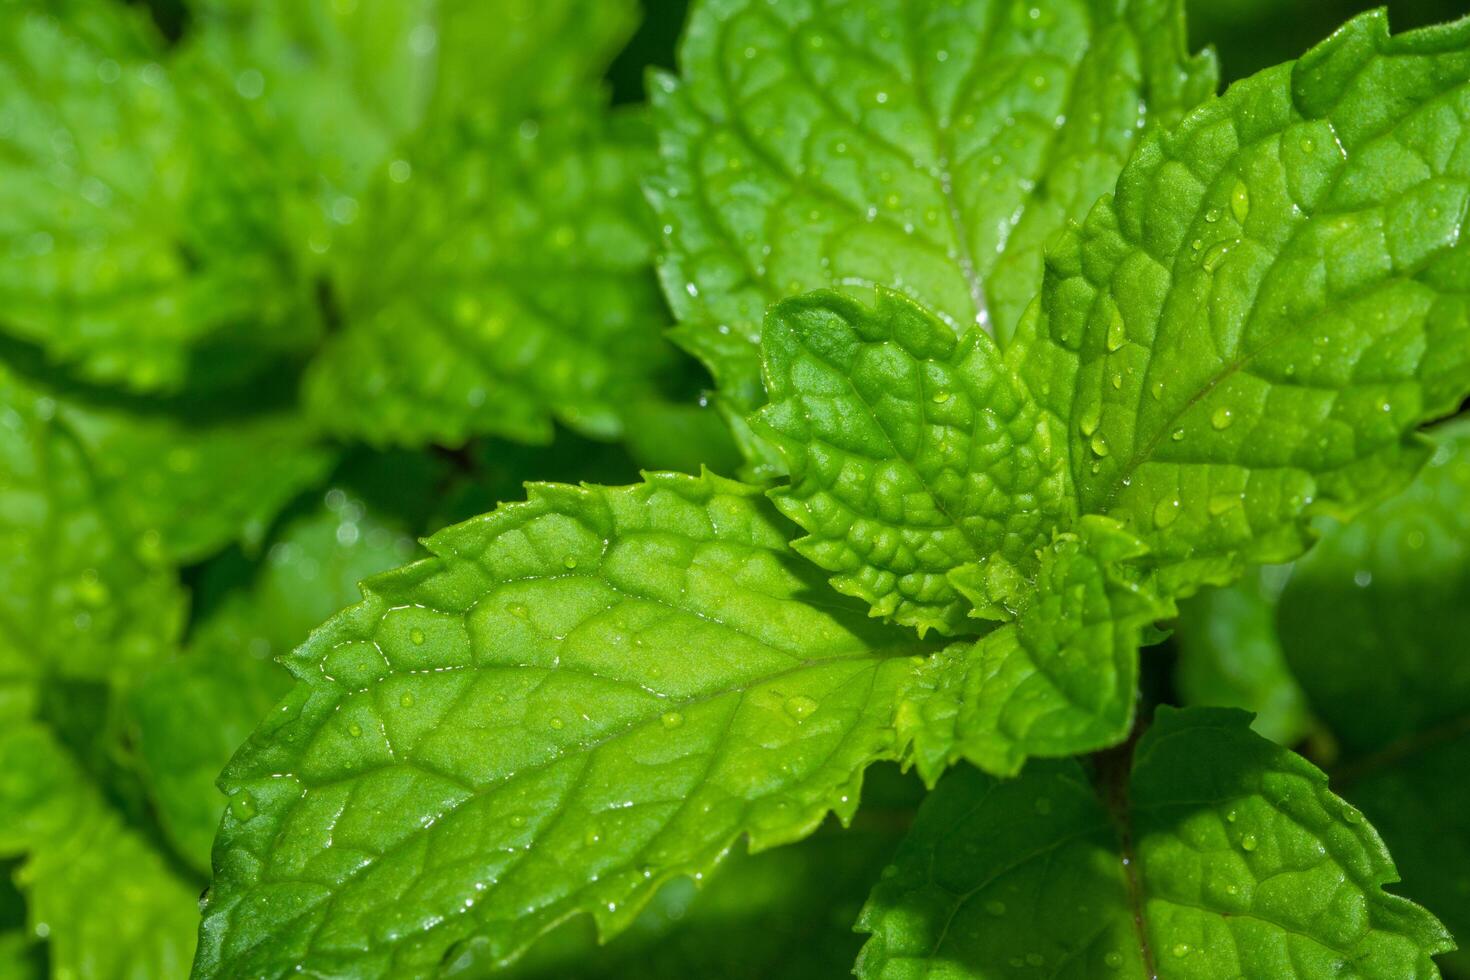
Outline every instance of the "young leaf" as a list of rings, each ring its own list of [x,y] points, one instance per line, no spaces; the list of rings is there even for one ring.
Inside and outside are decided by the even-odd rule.
[[[26,896],[32,934],[46,939],[52,975],[118,980],[136,977],[175,977],[185,975],[194,949],[197,885],[179,878],[143,835],[125,824],[64,750],[39,725],[7,722],[0,737],[0,857],[27,855],[18,879]]]
[[[289,674],[275,662],[304,640],[311,629],[358,597],[358,581],[411,559],[415,549],[411,538],[365,512],[362,503],[337,490],[327,492],[328,505],[292,521],[273,542],[245,588],[233,592],[196,627],[184,656],[149,673],[128,694],[128,714],[143,776],[163,829],[178,852],[204,873],[210,869],[210,848],[226,802],[214,783],[233,752],[292,686]]]
[[[831,811],[852,815],[864,766],[897,756],[891,706],[925,646],[839,602],[809,602],[825,590],[815,571],[787,551],[788,529],[756,490],[716,478],[655,475],[642,485],[619,489],[534,485],[529,500],[441,532],[426,542],[436,557],[368,581],[365,601],[328,622],[286,661],[299,686],[233,760],[222,782],[233,801],[214,851],[216,877],[205,912],[197,974],[277,976],[300,970],[373,976],[420,974],[468,949],[482,962],[507,960],[556,923],[579,911],[591,913],[605,936],[625,926],[664,880],[708,870],[742,833],[756,850],[804,837]]]
[[[210,343],[293,344],[314,335],[314,319],[304,307],[302,291],[273,255],[272,235],[249,220],[253,210],[279,211],[250,198],[261,189],[239,186],[233,175],[252,166],[238,153],[223,167],[200,150],[225,129],[219,108],[201,93],[183,94],[161,64],[163,47],[140,10],[99,0],[53,5],[23,1],[0,4],[0,224],[0,246],[8,257],[0,270],[5,332],[42,346],[52,359],[74,365],[84,378],[141,389],[178,388],[196,372],[195,354]]]
[[[1215,88],[1213,59],[1186,57],[1182,5],[1174,0],[1017,4],[995,0],[884,0],[863,4],[703,0],[694,6],[679,55],[683,78],[655,77],[652,93],[666,168],[649,193],[664,226],[663,282],[681,325],[678,340],[710,364],[733,411],[743,416],[760,401],[757,343],[766,306],[784,297],[827,286],[896,286],[937,312],[961,332],[979,322],[1007,337],[1040,283],[1041,246],[1067,219],[1078,219],[1113,182],[1145,122],[1174,120]]]
[[[1436,977],[1431,955],[1451,947],[1448,935],[1428,912],[1381,888],[1396,877],[1385,846],[1359,813],[1329,792],[1325,776],[1303,759],[1248,731],[1248,715],[1228,709],[1162,709],[1129,759],[1105,756],[1091,775],[1076,761],[1033,764],[1019,780],[1001,781],[967,768],[956,770],[931,794],[898,858],[896,874],[878,885],[858,924],[872,935],[856,971],[863,977],[1001,978],[1024,973],[1168,980],[1208,977]]]
[[[1303,520],[1316,512],[1349,513],[1402,484],[1424,453],[1413,432],[1422,423],[1453,411],[1470,388],[1470,306],[1460,287],[1470,263],[1470,248],[1459,235],[1470,193],[1470,157],[1459,151],[1461,104],[1470,87],[1470,21],[1391,37],[1382,11],[1357,18],[1298,62],[1259,73],[1194,112],[1175,130],[1146,137],[1119,179],[1116,196],[1099,202],[1080,231],[1069,231],[1049,253],[1045,287],[1006,354],[1040,400],[1072,433],[1071,469],[1083,512],[1107,513],[1134,526],[1166,569],[1165,586],[1179,590],[1234,577],[1242,563],[1290,560],[1309,543]]]
[[[753,418],[755,429],[781,454],[792,483],[772,493],[780,510],[811,533],[793,544],[797,551],[832,573],[837,590],[866,600],[877,614],[900,623],[950,634],[962,631],[972,607],[949,577],[962,568],[996,562],[1034,572],[1035,554],[1058,524],[1071,524],[1073,501],[1064,455],[1065,433],[1054,433],[1030,397],[1001,362],[999,350],[985,332],[973,328],[963,339],[933,315],[895,293],[880,289],[873,309],[827,291],[784,302],[769,313],[762,339],[765,380],[771,403]]]
[[[601,106],[584,104],[511,129],[464,121],[457,131],[421,138],[384,172],[363,199],[365,212],[336,265],[336,285],[347,326],[328,343],[312,367],[307,386],[308,405],[327,428],[375,444],[463,444],[471,435],[490,434],[534,443],[551,441],[553,416],[585,434],[607,438],[621,433],[625,403],[653,395],[651,380],[674,352],[660,336],[665,314],[651,269],[653,233],[647,207],[638,195],[637,177],[652,164],[652,139],[642,115],[621,113],[605,119]]]
[[[1291,570],[1278,566],[1259,570],[1232,587],[1206,590],[1180,604],[1176,637],[1179,659],[1174,681],[1184,704],[1243,708],[1255,713],[1252,729],[1280,744],[1292,746],[1315,727],[1306,700],[1283,655],[1276,627],[1276,598]]]
[[[49,673],[72,679],[104,681],[131,676],[163,659],[182,627],[183,601],[173,575],[154,561],[149,540],[106,508],[106,494],[96,478],[97,465],[57,414],[57,404],[0,372],[0,469],[7,475],[0,497],[0,718],[30,712],[37,682]]]
[[[967,647],[958,643],[925,662],[916,682],[899,703],[898,728],[925,780],[932,783],[948,764],[962,757],[999,775],[1015,775],[1029,755],[1066,756],[1104,748],[1123,740],[1132,724],[1136,702],[1139,652],[1146,627],[1173,614],[1173,604],[1157,596],[1131,563],[1144,552],[1138,539],[1108,519],[1088,517],[1041,552],[1036,579],[1005,601],[1015,605],[1015,619]]]
[[[1441,914],[1461,941],[1470,936],[1470,801],[1463,776],[1470,766],[1470,664],[1465,656],[1465,637],[1470,634],[1470,424],[1460,421],[1436,433],[1438,446],[1431,460],[1406,492],[1375,508],[1347,526],[1332,528],[1298,566],[1282,594],[1278,615],[1283,650],[1312,704],[1334,736],[1344,756],[1333,770],[1334,786],[1368,814],[1394,849],[1405,878],[1405,891]],[[1470,957],[1462,951],[1445,962],[1470,969]]]

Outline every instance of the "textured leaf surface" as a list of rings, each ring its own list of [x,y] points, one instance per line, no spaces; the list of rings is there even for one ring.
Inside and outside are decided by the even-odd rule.
[[[1109,756],[1094,775],[1074,761],[1033,764],[1019,780],[999,781],[968,768],[957,769],[931,795],[897,860],[897,874],[879,884],[858,925],[872,936],[859,962],[859,976],[903,978],[1099,977],[1140,978],[1311,978],[1350,975],[1367,978],[1436,977],[1430,955],[1450,945],[1442,927],[1424,910],[1381,889],[1396,876],[1383,844],[1359,813],[1329,792],[1326,777],[1304,760],[1248,731],[1248,715],[1227,709],[1162,710],[1138,744],[1132,760]]]
[[[253,219],[270,193],[243,177],[253,172],[250,155],[236,147],[229,167],[214,166],[201,151],[213,138],[227,139],[219,108],[201,93],[183,94],[161,64],[163,46],[139,11],[117,4],[80,0],[61,6],[14,1],[0,6],[0,244],[7,257],[0,274],[0,330],[41,345],[54,359],[74,364],[85,377],[145,389],[180,386],[192,374],[195,353],[207,344],[287,345],[314,336],[314,320],[301,304],[302,297]]]
[[[663,880],[708,869],[743,832],[756,850],[806,836],[830,810],[851,816],[865,765],[898,754],[891,722],[893,701],[923,646],[837,602],[809,603],[824,588],[814,570],[787,552],[788,528],[754,490],[711,477],[656,476],[632,489],[535,486],[530,500],[442,532],[427,541],[436,557],[367,582],[367,600],[320,628],[287,662],[302,683],[232,762],[223,782],[233,801],[215,849],[216,876],[202,930],[199,975],[284,975],[298,968],[369,976],[430,975],[446,955],[501,961],[577,910],[591,912],[605,933],[624,927]]]
[[[97,465],[57,415],[55,401],[37,395],[10,378],[0,374],[0,468],[6,475],[0,487],[0,717],[26,713],[34,698],[36,682],[51,674],[73,679],[105,681],[134,674],[166,657],[181,626],[183,606],[174,576],[149,556],[149,540],[110,512],[96,476]]]
[[[186,974],[195,943],[196,885],[178,877],[143,835],[127,826],[72,759],[41,726],[8,722],[0,736],[0,856],[27,855],[18,877],[27,899],[31,933],[46,939],[52,976],[120,980],[144,977],[178,977]]]
[[[862,4],[817,0],[773,4],[750,0],[705,0],[694,6],[680,54],[683,81],[658,77],[653,95],[667,170],[650,194],[664,224],[666,290],[680,320],[680,341],[708,362],[737,413],[754,409],[760,394],[756,349],[765,308],[778,299],[820,287],[886,285],[908,292],[962,330],[980,321],[1008,335],[1039,284],[1041,244],[1068,218],[1079,219],[1114,180],[1145,122],[1174,119],[1214,89],[1213,61],[1186,58],[1181,6],[1169,0],[1111,0],[1028,4],[997,0],[887,0]]]
[[[307,383],[313,412],[332,430],[373,443],[461,445],[470,435],[490,434],[539,443],[551,440],[553,416],[588,435],[611,437],[621,432],[626,401],[652,396],[651,378],[674,353],[660,335],[666,318],[651,269],[653,229],[636,181],[652,160],[652,138],[641,115],[604,119],[597,106],[587,105],[512,129],[465,121],[463,131],[423,138],[381,174],[364,200],[364,214],[337,268],[346,328],[326,346]]]
[[[1231,587],[1207,590],[1181,604],[1175,636],[1180,656],[1174,681],[1185,704],[1242,708],[1256,713],[1252,728],[1282,745],[1292,746],[1314,727],[1305,697],[1284,658],[1276,627],[1276,598],[1290,573],[1288,567],[1271,567],[1248,574],[1243,581]]]
[[[1036,580],[1005,600],[1015,606],[1015,621],[1000,627],[969,646],[956,644],[927,661],[900,708],[899,727],[924,778],[932,783],[950,762],[963,757],[992,772],[1014,776],[1029,755],[1066,756],[1105,748],[1124,739],[1132,723],[1137,695],[1139,648],[1148,625],[1173,614],[1173,604],[1159,597],[1129,563],[1144,553],[1137,539],[1108,520],[1088,516],[1075,531],[1061,534],[1042,552]]]
[[[1464,638],[1470,635],[1470,425],[1459,422],[1439,432],[1437,452],[1407,492],[1371,510],[1353,523],[1328,530],[1320,544],[1299,563],[1282,596],[1278,614],[1283,648],[1312,704],[1334,735],[1344,754],[1334,772],[1335,785],[1378,825],[1399,859],[1407,892],[1441,915],[1463,945],[1470,937],[1470,805],[1463,776],[1470,765],[1470,668]],[[1470,970],[1470,960],[1463,951],[1446,960],[1462,974]]]
[[[962,631],[972,607],[949,577],[961,569],[978,573],[991,561],[1034,574],[1038,547],[1048,543],[1053,527],[1071,522],[1072,498],[1065,465],[1065,433],[1054,433],[1032,399],[1001,362],[999,350],[985,332],[973,329],[962,339],[931,314],[894,293],[881,289],[872,309],[832,293],[815,293],[774,307],[761,340],[769,405],[755,417],[756,428],[781,453],[792,482],[772,495],[783,512],[811,533],[794,544],[798,551],[832,573],[837,590],[866,599],[877,614],[901,623],[950,634]]]
[[[1470,191],[1464,112],[1470,85],[1470,22],[1390,37],[1382,12],[1361,16],[1301,60],[1253,76],[1191,115],[1177,130],[1146,137],[1119,179],[1118,190],[1049,253],[1044,294],[1008,352],[1037,396],[1073,434],[1071,468],[1084,512],[1104,512],[1133,524],[1180,587],[1231,577],[1242,560],[1275,561],[1293,558],[1305,545],[1304,514],[1350,511],[1400,485],[1424,454],[1411,432],[1422,423],[1453,411],[1470,388],[1470,311],[1463,289],[1470,249],[1459,235]]]
[[[851,928],[870,888],[905,836],[923,791],[915,779],[899,777],[896,769],[882,765],[869,772],[860,809],[847,829],[830,820],[808,840],[751,856],[734,849],[718,869],[698,882],[682,878],[663,887],[632,926],[606,946],[598,947],[589,922],[577,919],[540,942],[506,974],[521,980],[586,980],[637,977],[653,980],[699,977],[703,980],[807,980],[848,975],[863,941]]]
[[[232,754],[291,687],[289,674],[275,662],[304,640],[313,627],[359,598],[358,581],[411,559],[416,548],[409,537],[366,512],[362,503],[338,490],[328,491],[327,505],[295,519],[275,538],[245,589],[233,592],[196,627],[184,656],[153,671],[129,695],[129,715],[148,789],[163,828],[178,851],[205,874],[209,871],[211,845],[227,801],[214,784]]]

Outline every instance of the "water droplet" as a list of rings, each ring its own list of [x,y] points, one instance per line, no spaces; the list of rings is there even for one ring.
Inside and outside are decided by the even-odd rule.
[[[1172,952],[1175,957],[1183,958],[1191,953],[1191,945],[1184,943],[1177,943],[1172,948]]]
[[[661,717],[661,723],[664,728],[671,730],[680,727],[684,721],[684,716],[680,713],[676,711],[665,712]]]
[[[1206,272],[1212,273],[1218,270],[1236,244],[1235,240],[1222,240],[1213,244],[1205,254],[1202,260],[1202,266]]]
[[[1221,212],[1219,208],[1212,207],[1205,212],[1204,219],[1205,221],[1212,224],[1218,222],[1221,216]]]
[[[240,822],[247,822],[258,814],[258,806],[256,800],[249,791],[242,791],[230,797],[229,804],[229,809],[233,817]]]
[[[1161,499],[1157,504],[1154,510],[1153,516],[1156,527],[1162,529],[1172,525],[1176,520],[1179,514],[1180,502],[1177,498],[1172,499]]]
[[[932,395],[932,400],[936,403],[942,404],[948,401],[951,396],[949,392],[945,391],[937,391]]]
[[[509,817],[509,821],[510,825],[515,828],[520,828],[525,826],[527,822],[526,816],[519,814],[515,814]]]
[[[1101,406],[1099,402],[1094,402],[1084,412],[1079,421],[1079,428],[1084,436],[1091,436],[1096,432],[1100,424]]]
[[[1366,569],[1361,569],[1354,572],[1353,579],[1355,585],[1360,588],[1365,588],[1372,584],[1373,579],[1373,575],[1371,571]]]
[[[1248,186],[1242,181],[1238,180],[1234,186],[1231,197],[1231,211],[1237,222],[1243,225],[1246,221],[1250,211],[1250,194]]]
[[[1115,969],[1120,967],[1123,963],[1123,957],[1121,953],[1117,951],[1109,951],[1104,957],[1104,962],[1107,967]]]
[[[563,563],[567,569],[575,569],[578,565],[578,557],[571,555],[567,555]]]
[[[1109,452],[1109,448],[1105,439],[1101,433],[1097,433],[1090,439],[1090,447],[1093,453],[1099,457],[1106,457]]]
[[[1252,852],[1256,850],[1258,846],[1257,838],[1252,834],[1245,834],[1241,840],[1241,845],[1242,849],[1248,852]]]
[[[1155,400],[1161,400],[1165,388],[1165,384],[1162,380],[1153,382],[1150,388],[1150,393]]]
[[[589,847],[594,846],[600,843],[602,839],[602,835],[598,827],[594,826],[588,828],[584,835],[583,839],[584,845]]]
[[[1223,430],[1229,427],[1233,421],[1233,412],[1227,407],[1221,406],[1216,408],[1211,417],[1211,424],[1214,429],[1219,430]]]
[[[403,707],[407,708],[413,706],[415,702],[415,696],[410,692],[406,692],[399,697],[399,704]]]
[[[986,902],[984,907],[987,914],[993,917],[999,917],[1004,916],[1007,910],[1007,906],[1003,901],[997,900],[991,900]]]
[[[410,640],[415,645],[422,645],[425,641],[425,634],[421,629],[415,628],[410,631]]]
[[[564,723],[562,719],[558,717],[552,717],[549,722],[550,727],[554,730],[560,730],[564,728]]]
[[[801,721],[810,716],[818,708],[818,702],[810,697],[803,695],[796,695],[786,699],[782,708],[786,714],[797,721]]]
[[[522,620],[528,619],[529,613],[528,607],[522,603],[510,603],[506,608],[511,615]]]
[[[1115,310],[1110,321],[1106,339],[1107,350],[1111,352],[1119,350],[1125,343],[1127,339],[1126,330],[1126,325],[1120,312]]]
[[[349,735],[355,738],[361,736],[363,730],[359,724],[355,723],[351,723],[348,727],[348,731]]]
[[[1171,435],[1171,440],[1177,442],[1182,441],[1185,436],[1185,432],[1183,428],[1180,428],[1173,431]]]

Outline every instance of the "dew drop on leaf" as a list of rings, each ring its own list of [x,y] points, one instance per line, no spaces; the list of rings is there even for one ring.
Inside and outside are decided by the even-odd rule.
[[[1233,412],[1227,407],[1221,406],[1214,411],[1211,417],[1211,424],[1214,429],[1219,430],[1223,430],[1229,427],[1233,421]]]
[[[242,791],[230,797],[229,808],[231,815],[240,822],[247,822],[258,814],[258,806],[253,795],[248,791]]]
[[[684,721],[684,717],[680,712],[674,711],[664,713],[661,717],[661,723],[664,728],[670,730],[680,727]]]
[[[1172,525],[1178,517],[1180,504],[1179,499],[1163,499],[1158,502],[1154,510],[1153,516],[1156,527],[1162,529]]]
[[[786,714],[797,721],[801,721],[810,716],[818,708],[818,702],[810,697],[803,695],[795,695],[786,699],[782,708]]]
[[[1231,197],[1231,209],[1234,217],[1238,223],[1244,224],[1249,216],[1250,208],[1250,194],[1248,186],[1242,181],[1238,180],[1234,186]]]

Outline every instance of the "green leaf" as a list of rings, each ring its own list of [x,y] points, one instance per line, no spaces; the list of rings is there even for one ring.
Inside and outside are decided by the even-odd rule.
[[[963,767],[951,774],[927,800],[897,860],[897,873],[878,885],[858,924],[872,935],[857,969],[864,978],[1066,976],[1137,978],[1205,978],[1436,977],[1431,955],[1452,945],[1442,927],[1424,910],[1381,889],[1396,876],[1385,846],[1359,813],[1329,792],[1325,775],[1299,757],[1248,731],[1248,715],[1228,709],[1175,710],[1164,707],[1132,753],[1104,757],[1090,774],[1078,761],[1033,764],[1021,778],[1004,782]]]
[[[97,408],[62,399],[56,411],[76,435],[94,466],[109,507],[131,526],[142,530],[146,547],[168,561],[184,564],[196,562],[237,541],[250,550],[259,546],[279,511],[302,490],[320,483],[335,461],[337,452],[320,443],[314,430],[294,413],[273,412],[197,422],[162,412],[128,413]]]
[[[974,328],[962,338],[933,315],[895,293],[880,289],[872,309],[828,291],[781,303],[769,315],[762,340],[765,378],[771,404],[755,416],[753,426],[781,454],[792,483],[772,493],[780,510],[811,533],[793,544],[796,550],[830,572],[837,591],[865,599],[877,614],[903,624],[950,634],[964,631],[972,607],[950,576],[963,568],[972,573],[991,563],[1035,574],[1037,550],[1049,541],[1053,527],[1071,523],[1073,502],[1064,455],[1065,433],[1054,433],[1027,392],[1015,381],[990,336]]]
[[[881,765],[870,771],[853,825],[845,828],[830,820],[806,841],[751,856],[735,848],[716,870],[699,881],[681,878],[663,887],[627,931],[600,948],[587,919],[573,920],[542,940],[506,974],[519,980],[585,980],[621,978],[728,980],[800,980],[847,975],[863,941],[851,928],[871,886],[904,837],[923,792],[915,779],[900,779],[895,768]],[[468,965],[456,961],[452,975],[475,975]]]
[[[1309,544],[1304,519],[1315,513],[1348,514],[1402,485],[1425,454],[1413,430],[1454,410],[1470,388],[1470,306],[1461,289],[1470,259],[1460,228],[1470,196],[1470,157],[1459,151],[1461,102],[1470,90],[1470,22],[1390,37],[1382,11],[1359,17],[1299,61],[1255,75],[1194,112],[1176,130],[1146,136],[1118,181],[1116,197],[1100,201],[1080,230],[1067,232],[1049,253],[1045,287],[1006,354],[1046,408],[1072,432],[1071,470],[1083,511],[1106,513],[1134,526],[1166,569],[1165,586],[1176,591],[1233,578],[1243,563],[1289,561]]]
[[[1470,634],[1470,423],[1460,421],[1436,433],[1438,446],[1430,462],[1406,492],[1369,511],[1350,525],[1327,529],[1320,544],[1298,564],[1281,597],[1278,615],[1283,650],[1313,706],[1335,737],[1343,755],[1333,770],[1334,786],[1373,819],[1395,851],[1404,874],[1406,892],[1438,912],[1462,942],[1470,933],[1470,801],[1463,776],[1470,764],[1470,669],[1463,639]],[[1463,951],[1446,960],[1462,973],[1470,969],[1470,959]]]
[[[850,818],[866,764],[898,756],[891,722],[894,699],[926,647],[837,601],[809,602],[826,591],[815,571],[787,551],[788,529],[754,489],[718,479],[657,475],[630,489],[533,485],[530,500],[441,532],[426,542],[435,557],[367,582],[364,602],[325,624],[286,662],[301,683],[234,759],[222,782],[233,800],[215,849],[216,878],[206,909],[197,974],[281,976],[298,969],[369,976],[430,975],[448,955],[504,961],[569,914],[590,912],[605,936],[625,927],[664,880],[707,871],[742,833],[755,851],[804,837],[831,811]]]
[[[47,940],[52,976],[108,980],[141,977],[183,977],[194,950],[197,884],[180,879],[141,833],[125,824],[69,756],[41,726],[9,722],[0,734],[0,856],[27,855],[18,877],[27,899],[31,933]]]
[[[970,645],[955,644],[923,664],[918,680],[901,700],[897,725],[923,777],[932,784],[948,764],[962,757],[998,775],[1014,775],[1030,755],[1058,757],[1101,749],[1123,740],[1132,725],[1138,686],[1139,648],[1149,625],[1174,613],[1172,604],[1156,594],[1131,561],[1145,553],[1139,540],[1108,519],[1087,516],[1073,532],[1059,534],[1042,553],[1035,581],[1005,601],[1015,604],[1015,619]]]
[[[694,5],[680,54],[682,81],[658,75],[652,91],[666,167],[649,194],[664,225],[664,284],[680,323],[678,341],[709,363],[733,412],[743,415],[759,403],[757,349],[764,310],[779,299],[820,287],[887,285],[909,293],[962,331],[980,321],[1007,337],[1040,283],[1042,244],[1069,219],[1078,219],[1111,186],[1145,122],[1173,121],[1215,88],[1213,59],[1186,57],[1182,6],[1173,0],[1024,4],[998,0],[887,0],[859,5],[749,0],[704,0]]]
[[[7,475],[0,496],[0,718],[27,714],[35,702],[36,685],[50,674],[77,680],[119,680],[133,675],[166,657],[182,625],[183,603],[173,573],[156,563],[148,538],[109,510],[106,494],[97,477],[98,465],[58,414],[56,404],[0,372],[0,469]]]
[[[1174,681],[1184,704],[1243,708],[1256,714],[1252,726],[1257,733],[1290,747],[1315,727],[1302,691],[1286,663],[1276,629],[1276,598],[1290,573],[1290,568],[1277,566],[1262,569],[1232,587],[1206,590],[1182,603],[1175,633],[1179,655]]]
[[[622,433],[625,403],[653,396],[653,378],[675,353],[660,334],[665,317],[652,270],[652,221],[638,192],[637,177],[652,164],[652,138],[642,116],[583,105],[509,129],[470,124],[419,140],[385,171],[364,198],[364,216],[343,246],[335,282],[347,327],[332,338],[313,366],[307,382],[308,405],[328,429],[372,444],[461,445],[471,436],[486,434],[533,442],[550,442],[554,417],[586,435],[609,439]]]
[[[53,360],[74,366],[83,378],[141,389],[179,388],[198,371],[235,370],[249,358],[197,359],[209,347],[288,348],[316,335],[303,287],[282,266],[272,237],[250,221],[251,214],[279,212],[273,192],[244,180],[256,165],[251,155],[235,152],[226,168],[201,149],[214,140],[231,141],[221,108],[203,91],[182,90],[161,63],[165,51],[141,12],[122,4],[82,0],[55,8],[45,4],[13,1],[0,7],[0,248],[8,256],[0,272],[1,330],[42,346]]]
[[[357,582],[411,559],[416,548],[410,537],[366,512],[362,503],[335,489],[327,493],[327,505],[293,520],[279,533],[245,587],[230,594],[195,630],[184,656],[151,672],[129,693],[128,712],[141,768],[163,829],[179,852],[205,874],[210,869],[210,848],[226,802],[214,783],[235,750],[291,687],[290,675],[275,662],[304,640],[312,628],[359,597]]]

